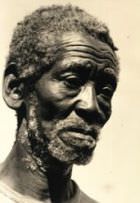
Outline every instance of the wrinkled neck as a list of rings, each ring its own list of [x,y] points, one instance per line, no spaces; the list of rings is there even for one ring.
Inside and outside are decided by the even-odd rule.
[[[6,160],[3,165],[0,175],[1,179],[8,185],[17,192],[18,192],[24,195],[30,196],[35,199],[41,200],[42,201],[49,198],[52,202],[56,203],[65,202],[65,200],[71,197],[73,192],[70,189],[72,183],[71,183],[70,179],[71,175],[72,167],[71,165],[64,164],[51,157],[50,155],[45,153],[45,161],[41,159],[41,156],[36,156],[36,153],[33,152],[30,141],[29,140],[26,120],[23,121],[17,133],[17,139],[13,147],[11,152]]]

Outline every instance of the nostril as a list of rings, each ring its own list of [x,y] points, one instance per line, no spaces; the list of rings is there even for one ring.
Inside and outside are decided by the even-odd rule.
[[[75,110],[76,114],[84,120],[89,123],[96,123],[101,125],[105,125],[103,124],[107,121],[106,120],[104,113],[101,110],[98,104],[99,103],[95,103],[92,107],[87,105],[86,102],[80,101],[75,105]]]
[[[87,97],[87,100],[83,99],[85,100],[81,100],[77,101],[77,103],[75,107],[77,109],[79,110],[77,111],[92,112],[97,112],[95,111],[100,112],[100,108],[98,103],[96,99],[97,98],[95,98],[91,100],[90,101]]]
[[[81,108],[76,108],[75,111],[77,115],[88,123],[89,123],[93,124],[92,123],[96,124],[94,123],[101,125],[101,126],[104,125],[104,124],[106,120],[104,114],[100,111],[91,111],[93,112],[85,110]]]

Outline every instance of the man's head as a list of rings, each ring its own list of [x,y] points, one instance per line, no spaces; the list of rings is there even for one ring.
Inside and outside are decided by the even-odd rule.
[[[96,145],[98,135],[100,130],[109,118],[111,114],[111,100],[117,84],[118,72],[118,61],[115,52],[116,49],[109,34],[107,27],[77,7],[67,6],[54,6],[46,8],[42,8],[36,11],[31,15],[25,18],[23,22],[19,23],[15,31],[11,45],[5,73],[4,88],[4,98],[8,105],[16,110],[18,114],[19,128],[23,119],[26,119],[31,142],[34,149],[41,147],[39,156],[42,154],[48,153],[55,158],[63,162],[70,163],[84,164],[88,162]]]

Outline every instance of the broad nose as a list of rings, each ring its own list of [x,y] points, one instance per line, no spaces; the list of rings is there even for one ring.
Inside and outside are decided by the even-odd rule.
[[[91,84],[88,84],[84,87],[83,88],[79,94],[77,100],[76,107],[75,105],[75,110],[77,114],[85,119],[91,120],[94,113],[94,115],[100,114],[100,108],[97,100],[95,88],[93,83],[89,83]]]

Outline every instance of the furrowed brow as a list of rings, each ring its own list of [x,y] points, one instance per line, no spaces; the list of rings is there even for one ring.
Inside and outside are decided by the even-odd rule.
[[[118,78],[117,73],[115,70],[116,69],[111,67],[107,67],[105,68],[104,69],[104,73],[115,79],[117,83]]]
[[[100,78],[104,81],[103,82],[105,81],[106,82],[112,83],[111,84],[114,88],[115,89],[117,85],[118,80],[117,75],[117,74],[113,68],[109,67],[105,68],[100,72],[99,77]]]
[[[72,72],[79,73],[86,72],[86,73],[91,71],[92,67],[93,69],[93,63],[92,65],[90,61],[90,63],[86,62],[86,63],[81,62],[83,63],[78,62],[74,62],[70,64],[66,64],[61,67],[61,69],[57,70],[59,71],[57,72],[62,74],[66,72]]]

